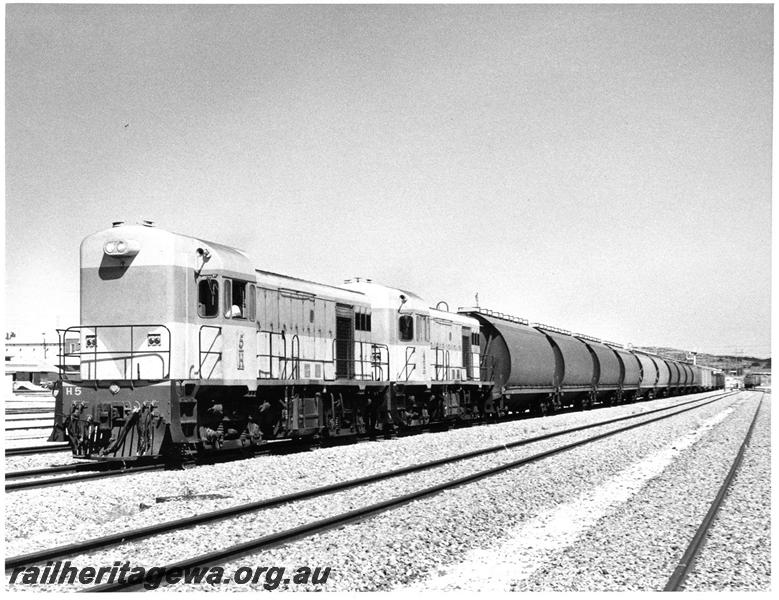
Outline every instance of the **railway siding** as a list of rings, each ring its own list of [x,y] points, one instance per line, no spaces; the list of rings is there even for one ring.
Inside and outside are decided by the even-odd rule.
[[[574,544],[552,556],[548,564],[553,565],[536,571],[526,579],[514,582],[512,589],[519,591],[539,590],[578,591],[594,589],[606,591],[639,591],[662,590],[707,511],[730,467],[753,417],[761,394],[751,394],[752,399],[682,455],[629,502],[622,505],[614,513],[604,517]],[[750,530],[737,527],[729,532],[737,540],[749,534]],[[752,559],[759,561],[764,551],[757,550]],[[759,418],[758,424],[761,430],[766,427],[767,422]],[[764,580],[762,585],[751,589],[767,589],[768,582]],[[762,411],[770,403],[765,402]]]
[[[769,589],[771,573],[771,487],[770,469],[771,449],[771,405],[767,395],[750,443],[746,450],[742,464],[711,528],[701,551],[684,585],[686,591],[752,591]]]
[[[473,551],[463,558],[463,562],[434,579],[419,583],[418,590],[459,590],[500,592],[515,589],[518,581],[526,579],[535,572],[539,564],[554,564],[557,554],[573,544],[585,533],[622,504],[629,502],[653,478],[658,476],[683,452],[699,441],[715,427],[734,413],[737,407],[731,406],[712,416],[680,438],[676,438],[663,448],[626,468],[595,489],[589,489],[573,500],[545,510],[513,530],[499,547]],[[582,573],[582,579],[587,580],[587,573]]]

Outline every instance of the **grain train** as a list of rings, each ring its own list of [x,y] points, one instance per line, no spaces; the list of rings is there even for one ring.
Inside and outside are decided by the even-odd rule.
[[[51,441],[69,441],[75,457],[131,459],[159,455],[179,456],[253,447],[275,439],[337,438],[362,434],[372,435],[494,419],[528,411],[543,415],[566,406],[583,407],[723,388],[721,376],[709,369],[627,349],[620,345],[512,317],[477,306],[450,312],[443,302],[434,308],[414,293],[358,278],[333,286],[256,269],[245,253],[232,247],[162,230],[150,222],[130,226],[118,221],[112,227],[84,238],[80,248],[80,325],[60,331],[60,365],[65,365],[56,388],[56,416]],[[64,347],[64,340],[78,338],[76,349]]]

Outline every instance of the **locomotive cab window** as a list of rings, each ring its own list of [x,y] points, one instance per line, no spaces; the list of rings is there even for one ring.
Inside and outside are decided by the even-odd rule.
[[[412,316],[408,315],[404,315],[399,318],[399,335],[401,341],[409,341],[413,340],[414,334],[414,321]]]
[[[219,286],[217,281],[213,279],[206,279],[200,281],[198,285],[198,315],[201,317],[216,317],[219,305]]]
[[[224,300],[225,318],[247,319],[254,320],[254,316],[256,303],[254,302],[255,286],[243,281],[225,279],[224,294]]]

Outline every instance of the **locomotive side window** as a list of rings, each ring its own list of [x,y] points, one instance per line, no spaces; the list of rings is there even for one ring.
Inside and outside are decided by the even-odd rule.
[[[248,285],[244,282],[238,281],[232,281],[232,316],[235,318],[239,318],[246,319],[248,313],[246,289]]]
[[[224,279],[224,306],[225,318],[231,318],[232,309],[231,311],[232,304],[232,282],[228,279]]]
[[[399,335],[401,341],[409,341],[413,340],[414,334],[414,326],[413,317],[409,315],[404,315],[399,318]]]
[[[225,318],[249,319],[254,320],[254,315],[256,306],[252,301],[254,298],[253,286],[250,287],[247,282],[225,279],[224,300],[225,314]]]
[[[247,318],[252,321],[254,321],[256,317],[256,292],[254,284],[250,284],[246,287],[248,288],[247,303]]]
[[[428,342],[430,339],[430,326],[429,317],[421,315],[417,315],[417,341],[424,342]]]
[[[359,331],[365,331],[367,332],[371,331],[371,315],[366,313],[355,313],[355,329]]]
[[[201,317],[216,317],[219,305],[219,289],[218,282],[213,279],[206,279],[200,281],[198,285],[198,315]]]

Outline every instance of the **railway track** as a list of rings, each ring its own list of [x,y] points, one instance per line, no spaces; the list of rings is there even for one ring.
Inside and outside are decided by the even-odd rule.
[[[31,408],[27,409],[13,408],[8,408],[4,411],[6,416],[14,416],[26,414],[51,414],[53,419],[54,410],[53,406],[50,408]]]
[[[94,464],[70,465],[24,471],[6,474],[6,478],[20,478],[74,471],[91,471],[86,473],[81,473],[60,477],[49,477],[9,483],[5,484],[5,492],[73,483],[89,480],[129,475],[146,471],[163,469],[168,465],[164,463],[156,463],[151,464],[120,468],[112,463],[105,463],[111,467],[98,467]]]
[[[109,464],[123,464],[118,462],[108,463],[102,465],[95,463],[87,463],[76,465],[65,465],[31,470],[6,473],[6,479],[21,479],[29,477],[43,477],[73,471],[97,471],[89,474],[36,479],[29,481],[10,483],[6,483],[6,492],[28,489],[61,485],[123,474],[131,474],[136,471],[125,468],[120,472],[116,473],[110,472]],[[303,445],[285,440],[277,440],[251,453],[252,455],[291,452],[309,449],[310,445]],[[68,446],[64,445],[60,448],[51,448],[43,446],[6,450],[6,457],[69,450]],[[201,457],[199,462],[224,461],[235,458],[235,454],[226,452],[222,455]],[[324,440],[322,444],[326,446],[339,443],[336,441]],[[358,438],[358,441],[366,441],[370,438],[366,435]],[[186,461],[174,466],[182,467],[190,461]],[[245,451],[237,453],[245,458]],[[403,435],[413,435],[410,431]],[[697,399],[688,402],[694,402],[702,399]]]
[[[639,421],[542,452],[410,493],[354,510],[261,537],[251,541],[180,561],[164,568],[183,568],[222,562],[228,558],[279,545],[291,540],[311,535],[383,512],[434,494],[553,456],[560,453],[639,427],[681,414],[733,396],[732,392],[718,394],[639,413],[566,429],[401,468],[355,479],[254,502],[136,529],[6,559],[6,569],[32,565],[45,561],[121,544],[126,541],[147,538],[167,532],[218,521],[276,506],[325,495],[456,462],[585,430],[630,420]],[[96,586],[88,591],[116,591],[130,586],[126,582]]]
[[[52,430],[52,423],[47,425],[36,425],[17,427],[6,427],[5,432],[12,431],[41,430],[45,429]]]
[[[6,492],[74,483],[89,480],[133,474],[139,472],[169,468],[179,469],[189,465],[214,463],[234,459],[235,455],[225,453],[218,456],[211,456],[200,459],[172,461],[161,458],[151,458],[145,461],[135,461],[131,463],[115,460],[100,462],[93,461],[33,469],[6,473],[5,480],[14,479],[36,478],[28,480],[4,484]],[[286,441],[281,441],[252,453],[251,455],[278,453],[294,451]],[[77,474],[60,477],[48,477],[72,471]],[[41,447],[43,452],[55,451],[46,447]],[[61,450],[70,450],[69,446],[65,445]],[[32,450],[34,455],[35,447],[21,450]],[[247,458],[245,451],[240,457]]]
[[[41,446],[30,446],[15,448],[6,448],[5,453],[6,457],[31,455],[49,453],[69,451],[71,447],[67,444],[58,443],[60,444],[48,444]]]
[[[677,591],[682,590],[687,576],[691,571],[695,563],[696,558],[703,546],[708,532],[712,525],[722,503],[742,462],[744,454],[752,435],[765,396],[764,392],[761,397],[748,430],[727,474],[700,525],[685,551],[679,560],[677,566],[668,581],[663,591]]]

